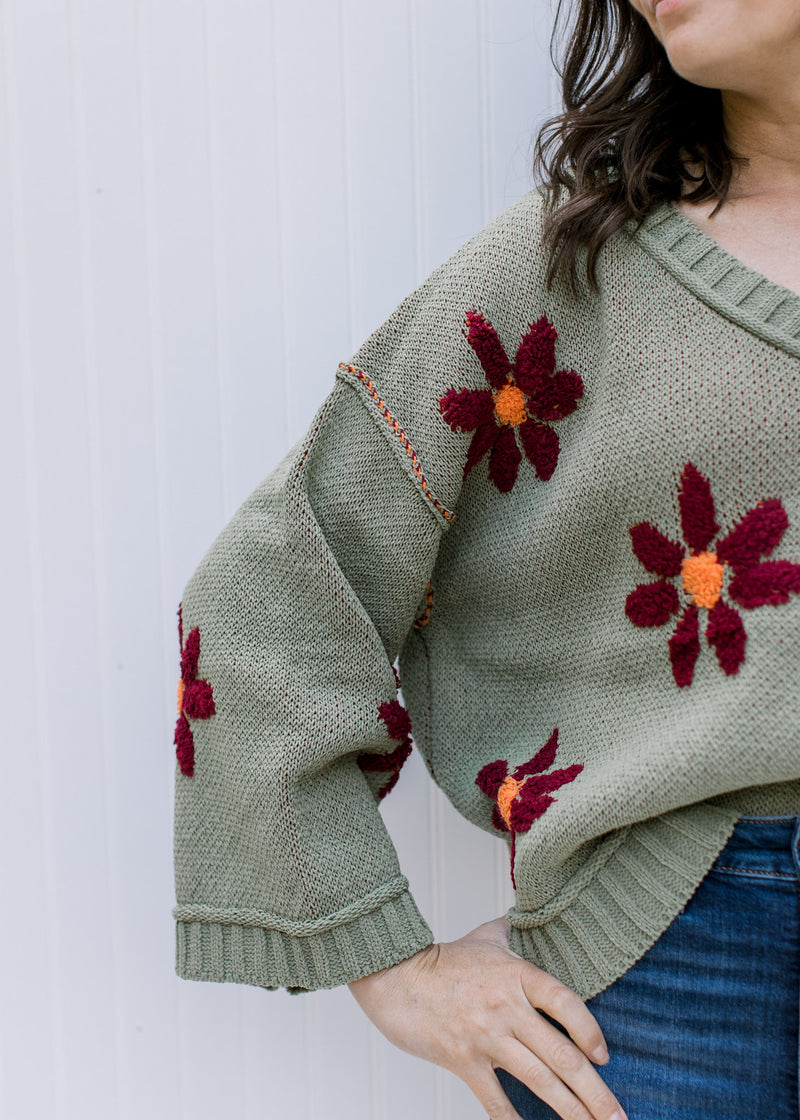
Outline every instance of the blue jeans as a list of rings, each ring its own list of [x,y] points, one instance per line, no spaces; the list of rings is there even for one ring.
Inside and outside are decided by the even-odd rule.
[[[800,998],[800,816],[740,818],[729,841],[691,899],[647,953],[620,978],[586,1003],[602,1029],[611,1054],[608,1065],[596,1068],[632,1120],[798,1120],[798,1005]],[[503,1087],[522,1120],[551,1120],[558,1115],[505,1070],[496,1071]]]

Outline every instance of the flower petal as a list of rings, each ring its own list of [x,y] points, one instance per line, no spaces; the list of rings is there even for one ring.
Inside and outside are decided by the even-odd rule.
[[[557,421],[572,413],[577,406],[578,400],[582,397],[584,390],[582,378],[575,371],[558,371],[551,380],[527,401],[526,409],[542,421]]]
[[[215,707],[212,688],[207,680],[190,680],[185,682],[183,694],[183,711],[189,718],[208,718],[215,714]]]
[[[534,820],[538,819],[555,800],[552,796],[546,794],[542,795],[531,796],[529,800],[522,800],[518,799],[513,802],[510,809],[510,817],[511,827],[514,832],[523,832],[529,830]],[[524,797],[525,789],[520,796]]]
[[[741,572],[729,585],[728,593],[742,608],[749,609],[764,605],[777,605],[788,601],[790,593],[800,593],[800,565],[785,561],[764,561]]]
[[[503,818],[498,806],[494,805],[491,819],[493,826],[498,830],[502,832],[508,832],[510,831]]]
[[[501,492],[507,493],[512,489],[517,478],[518,470],[522,455],[517,445],[513,427],[504,427],[500,429],[489,456],[489,478]]]
[[[176,725],[174,739],[177,760],[181,771],[187,777],[193,776],[194,766],[194,743],[191,728],[185,715],[181,714]]]
[[[683,533],[683,537],[690,550],[697,552],[706,550],[720,528],[715,519],[715,509],[709,482],[691,463],[687,463],[683,469],[679,491],[679,502]]]
[[[677,576],[681,570],[681,564],[685,554],[685,550],[682,545],[668,538],[648,522],[641,522],[631,527],[629,531],[632,539],[633,552],[647,570],[665,577]]]
[[[439,408],[452,431],[473,431],[481,424],[492,418],[494,401],[490,391],[450,388],[439,401]]]
[[[626,597],[625,612],[631,622],[638,627],[654,627],[664,625],[679,609],[679,598],[675,586],[664,579],[653,583],[641,584]]]
[[[478,357],[488,382],[496,389],[501,389],[508,379],[511,369],[511,364],[500,339],[493,325],[477,311],[467,311],[466,316],[468,326],[467,339]]]
[[[493,799],[497,796],[498,791],[508,775],[508,763],[504,760],[497,760],[482,767],[475,779],[475,783],[483,793]]]
[[[519,780],[527,776],[538,774],[547,769],[554,763],[558,747],[558,728],[555,728],[545,744],[535,755],[532,759],[516,768],[513,773],[514,779]]]
[[[668,642],[669,654],[674,680],[679,687],[691,686],[695,664],[700,650],[698,611],[696,605],[689,605],[684,611],[673,634]]]
[[[555,770],[545,774],[537,774],[528,778],[525,782],[519,796],[523,799],[527,796],[544,794],[555,791],[563,785],[573,781],[583,769],[582,764],[574,764],[566,768]]]
[[[378,791],[378,800],[382,800],[395,786],[399,780],[401,769],[412,752],[412,742],[410,738],[406,738],[394,750],[386,754],[366,752],[359,754],[356,760],[358,765],[363,772],[389,773],[390,777]]]
[[[190,631],[181,655],[181,676],[185,683],[191,680],[197,675],[200,646],[200,635],[199,628],[195,627]]]
[[[397,699],[378,704],[378,717],[386,726],[389,736],[398,741],[403,740],[411,734],[411,721],[407,710]]]
[[[362,771],[379,772],[387,772],[394,769],[399,770],[408,758],[413,748],[412,739],[406,738],[401,744],[392,751],[386,754],[367,752],[360,753],[357,757],[357,763]]]
[[[516,355],[514,370],[515,381],[526,394],[533,394],[539,391],[551,377],[555,368],[555,344],[558,332],[544,315],[536,323],[532,324],[523,338]]]
[[[719,541],[716,550],[717,556],[723,562],[731,565],[735,571],[749,567],[757,563],[760,558],[771,553],[782,538],[789,525],[788,517],[780,499],[772,499],[760,503],[747,513],[723,540]]]
[[[745,659],[746,632],[737,610],[720,599],[709,613],[706,629],[706,640],[714,647],[720,666],[727,675],[735,675]]]
[[[548,481],[556,469],[559,453],[559,437],[555,430],[544,424],[529,419],[518,429],[521,442],[527,457],[534,467],[538,477],[544,481]]]
[[[468,451],[463,474],[464,478],[492,447],[499,435],[501,428],[491,419],[477,428],[470,444]]]

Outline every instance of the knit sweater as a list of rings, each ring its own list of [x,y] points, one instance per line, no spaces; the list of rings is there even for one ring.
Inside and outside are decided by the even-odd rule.
[[[176,970],[184,978],[306,990],[339,985],[404,960],[434,940],[404,877],[379,810],[414,742],[438,787],[467,819],[506,843],[517,902],[510,912],[511,947],[589,999],[619,977],[650,947],[684,906],[721,850],[739,816],[800,813],[798,650],[800,644],[800,297],[743,265],[668,203],[613,237],[600,254],[599,291],[546,285],[542,193],[535,188],[491,222],[430,275],[335,372],[331,391],[304,437],[241,506],[189,579],[180,608],[181,667],[175,788]]]

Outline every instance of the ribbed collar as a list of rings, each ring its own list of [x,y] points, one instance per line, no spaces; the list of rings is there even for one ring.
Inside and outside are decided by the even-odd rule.
[[[672,203],[663,203],[647,217],[638,232],[634,233],[635,223],[630,223],[628,228],[643,249],[666,268],[680,283],[728,319],[768,342],[800,358],[800,296],[767,278],[724,249],[712,238],[699,228]]]

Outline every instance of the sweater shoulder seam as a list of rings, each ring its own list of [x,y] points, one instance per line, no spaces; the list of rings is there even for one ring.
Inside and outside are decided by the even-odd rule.
[[[366,372],[353,365],[342,362],[338,367],[336,376],[343,382],[355,389],[364,402],[370,415],[385,437],[417,489],[424,498],[435,519],[444,527],[449,527],[456,515],[440,501],[428,483],[422,464],[408,435],[382,398],[376,385]]]

